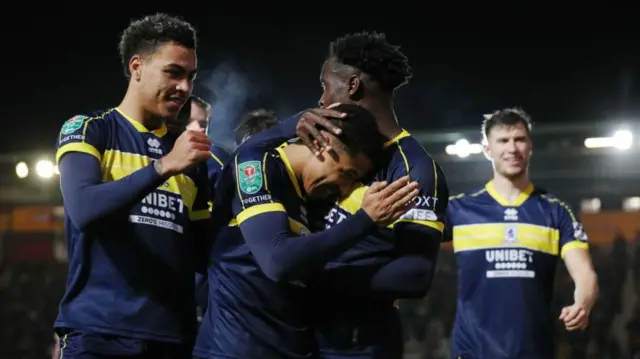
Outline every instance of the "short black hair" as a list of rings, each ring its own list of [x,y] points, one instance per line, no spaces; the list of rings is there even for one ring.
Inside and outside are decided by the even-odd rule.
[[[122,33],[119,44],[119,51],[126,78],[130,78],[129,63],[130,59],[135,55],[148,55],[154,53],[159,46],[170,42],[178,44],[190,49],[195,49],[197,44],[196,32],[193,26],[188,22],[176,17],[161,13],[157,13],[143,18],[132,21],[128,27]]]
[[[353,104],[341,104],[332,109],[346,114],[346,118],[328,118],[331,123],[342,130],[340,135],[333,134],[342,144],[347,154],[351,155],[364,154],[375,163],[380,160],[384,144],[387,140],[379,131],[376,120],[372,113],[363,107]]]
[[[491,131],[491,129],[497,126],[513,126],[519,123],[523,124],[530,135],[532,128],[532,121],[530,116],[521,108],[504,108],[506,109],[497,110],[489,115],[485,115],[485,118],[482,123],[481,128],[481,132],[484,139],[487,139]]]
[[[234,131],[234,135],[236,144],[241,144],[246,137],[252,136],[275,125],[279,122],[279,119],[275,112],[267,109],[254,109],[245,114],[240,120]]]
[[[343,36],[332,42],[329,49],[329,58],[333,58],[340,64],[351,66],[363,72],[371,77],[380,84],[381,88],[387,91],[392,91],[407,83],[412,76],[412,71],[407,58],[400,50],[400,46],[391,45],[387,42],[385,34],[374,32],[361,32]]]

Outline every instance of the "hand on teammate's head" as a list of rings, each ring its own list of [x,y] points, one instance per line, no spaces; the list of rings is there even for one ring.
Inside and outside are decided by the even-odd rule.
[[[296,129],[296,134],[314,154],[318,155],[323,148],[330,149],[327,138],[322,134],[320,129],[324,129],[328,132],[334,133],[339,136],[341,129],[332,124],[327,118],[347,118],[346,114],[332,109],[340,103],[335,103],[325,108],[321,108],[309,109],[302,114],[298,122]]]

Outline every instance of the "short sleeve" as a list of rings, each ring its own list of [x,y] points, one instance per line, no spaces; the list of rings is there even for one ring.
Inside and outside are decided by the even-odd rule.
[[[558,223],[560,254],[563,259],[568,250],[579,248],[588,250],[588,237],[579,218],[574,213],[569,206],[562,202],[558,202]]]
[[[105,130],[100,127],[101,122],[96,119],[81,115],[76,115],[64,123],[60,131],[57,141],[56,163],[59,163],[61,159],[66,153],[73,152],[79,152],[86,153],[95,157],[100,161],[105,148],[106,138]]]
[[[273,212],[286,212],[285,208],[281,201],[279,188],[270,188],[270,183],[281,183],[282,176],[282,172],[268,152],[246,153],[249,151],[238,153],[233,160],[233,176],[235,180],[236,191],[232,201],[232,212],[239,224],[253,217],[264,213]]]
[[[410,181],[417,181],[419,185],[419,193],[415,200],[416,206],[403,215],[399,220],[394,223],[403,222],[414,223],[435,229],[442,233],[444,230],[445,213],[447,208],[449,197],[449,191],[444,174],[437,163],[425,154],[425,157],[414,162],[404,161],[396,161],[394,166],[389,173],[387,180],[390,183],[408,174]]]

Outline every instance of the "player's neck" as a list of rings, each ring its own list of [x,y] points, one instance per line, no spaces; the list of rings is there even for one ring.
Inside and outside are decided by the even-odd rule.
[[[160,128],[163,120],[144,110],[144,109],[140,104],[141,101],[137,98],[132,91],[127,91],[122,101],[118,106],[118,109],[128,116],[130,119],[140,123],[147,129],[151,131]]]
[[[303,171],[305,166],[311,159],[314,155],[307,147],[301,144],[294,143],[286,146],[282,149],[290,165],[293,172],[298,180],[301,181]]]
[[[513,201],[522,192],[530,185],[530,181],[526,173],[518,177],[514,178],[508,178],[498,174],[494,172],[494,176],[492,182],[494,188],[501,196],[509,201]]]
[[[386,96],[383,98],[374,98],[367,101],[361,101],[360,105],[370,111],[376,119],[379,131],[384,136],[390,140],[395,138],[402,132],[402,128],[399,126],[393,105],[393,97]]]

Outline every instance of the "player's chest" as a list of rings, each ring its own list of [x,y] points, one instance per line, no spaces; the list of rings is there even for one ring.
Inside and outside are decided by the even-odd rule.
[[[130,220],[135,223],[153,225],[182,233],[184,223],[188,222],[188,216],[196,197],[197,191],[194,179],[196,176],[195,167],[186,173],[171,177],[144,197],[141,201],[133,205],[130,211],[131,216]],[[151,165],[152,161],[161,158],[172,148],[173,142],[149,133],[130,133],[126,131],[120,131],[118,136],[111,138],[102,156],[101,163],[102,178],[104,182],[120,180]]]
[[[447,220],[451,222],[454,249],[456,253],[480,251],[487,251],[486,256],[504,255],[504,251],[516,248],[527,251],[552,255],[558,255],[560,234],[558,229],[554,226],[551,215],[544,212],[544,208],[539,208],[535,206],[521,207],[506,207],[495,205],[470,205],[452,214]]]
[[[173,147],[175,141],[174,137],[169,135],[159,136],[151,132],[140,132],[132,130],[125,126],[119,126],[114,129],[114,133],[110,139],[107,147],[111,150],[135,154],[148,157],[152,159],[159,159],[169,153]]]

